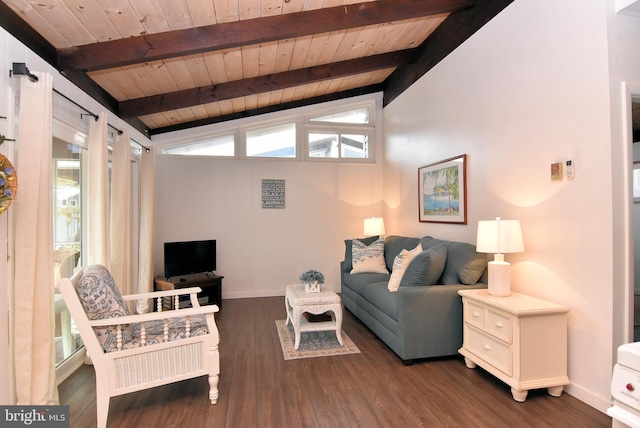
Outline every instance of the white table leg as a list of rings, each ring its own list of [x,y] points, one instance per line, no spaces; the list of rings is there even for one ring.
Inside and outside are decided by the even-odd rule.
[[[343,345],[343,341],[341,335],[342,313],[341,306],[337,304],[337,309],[334,309],[334,313],[336,324],[336,335],[339,342],[342,347]]]
[[[300,329],[301,325],[301,319],[303,312],[298,306],[293,308],[292,322],[294,330],[295,335],[294,346],[294,350],[298,350],[300,343],[301,333]]]

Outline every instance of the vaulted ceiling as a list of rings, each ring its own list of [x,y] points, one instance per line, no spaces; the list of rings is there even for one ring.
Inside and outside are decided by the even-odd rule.
[[[147,135],[176,130],[369,93],[383,91],[385,106],[514,0],[384,0],[370,1],[348,0],[3,0],[0,4],[0,25],[107,108]]]

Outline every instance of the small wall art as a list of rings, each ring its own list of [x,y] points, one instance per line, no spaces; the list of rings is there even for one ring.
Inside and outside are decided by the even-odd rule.
[[[262,179],[262,209],[285,209],[285,179]]]
[[[419,181],[419,222],[426,222],[467,224],[466,189],[466,154],[458,156],[420,167],[418,171]]]

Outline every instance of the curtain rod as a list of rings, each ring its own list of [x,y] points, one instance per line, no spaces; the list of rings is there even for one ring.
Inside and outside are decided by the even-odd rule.
[[[89,110],[73,100],[60,92],[54,88],[53,92],[64,98],[66,100],[86,112],[86,114],[80,114],[81,118],[86,115],[91,116],[97,121],[99,117],[94,113]],[[142,148],[148,153],[150,150],[149,148],[136,141],[135,139],[131,139],[134,143],[138,145]],[[108,122],[108,126],[116,131],[121,136],[124,132]]]

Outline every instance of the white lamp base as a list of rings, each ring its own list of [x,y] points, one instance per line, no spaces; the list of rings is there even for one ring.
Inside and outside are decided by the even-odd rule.
[[[511,295],[510,283],[511,267],[510,263],[502,261],[492,261],[488,263],[488,291],[491,296],[504,297]]]

